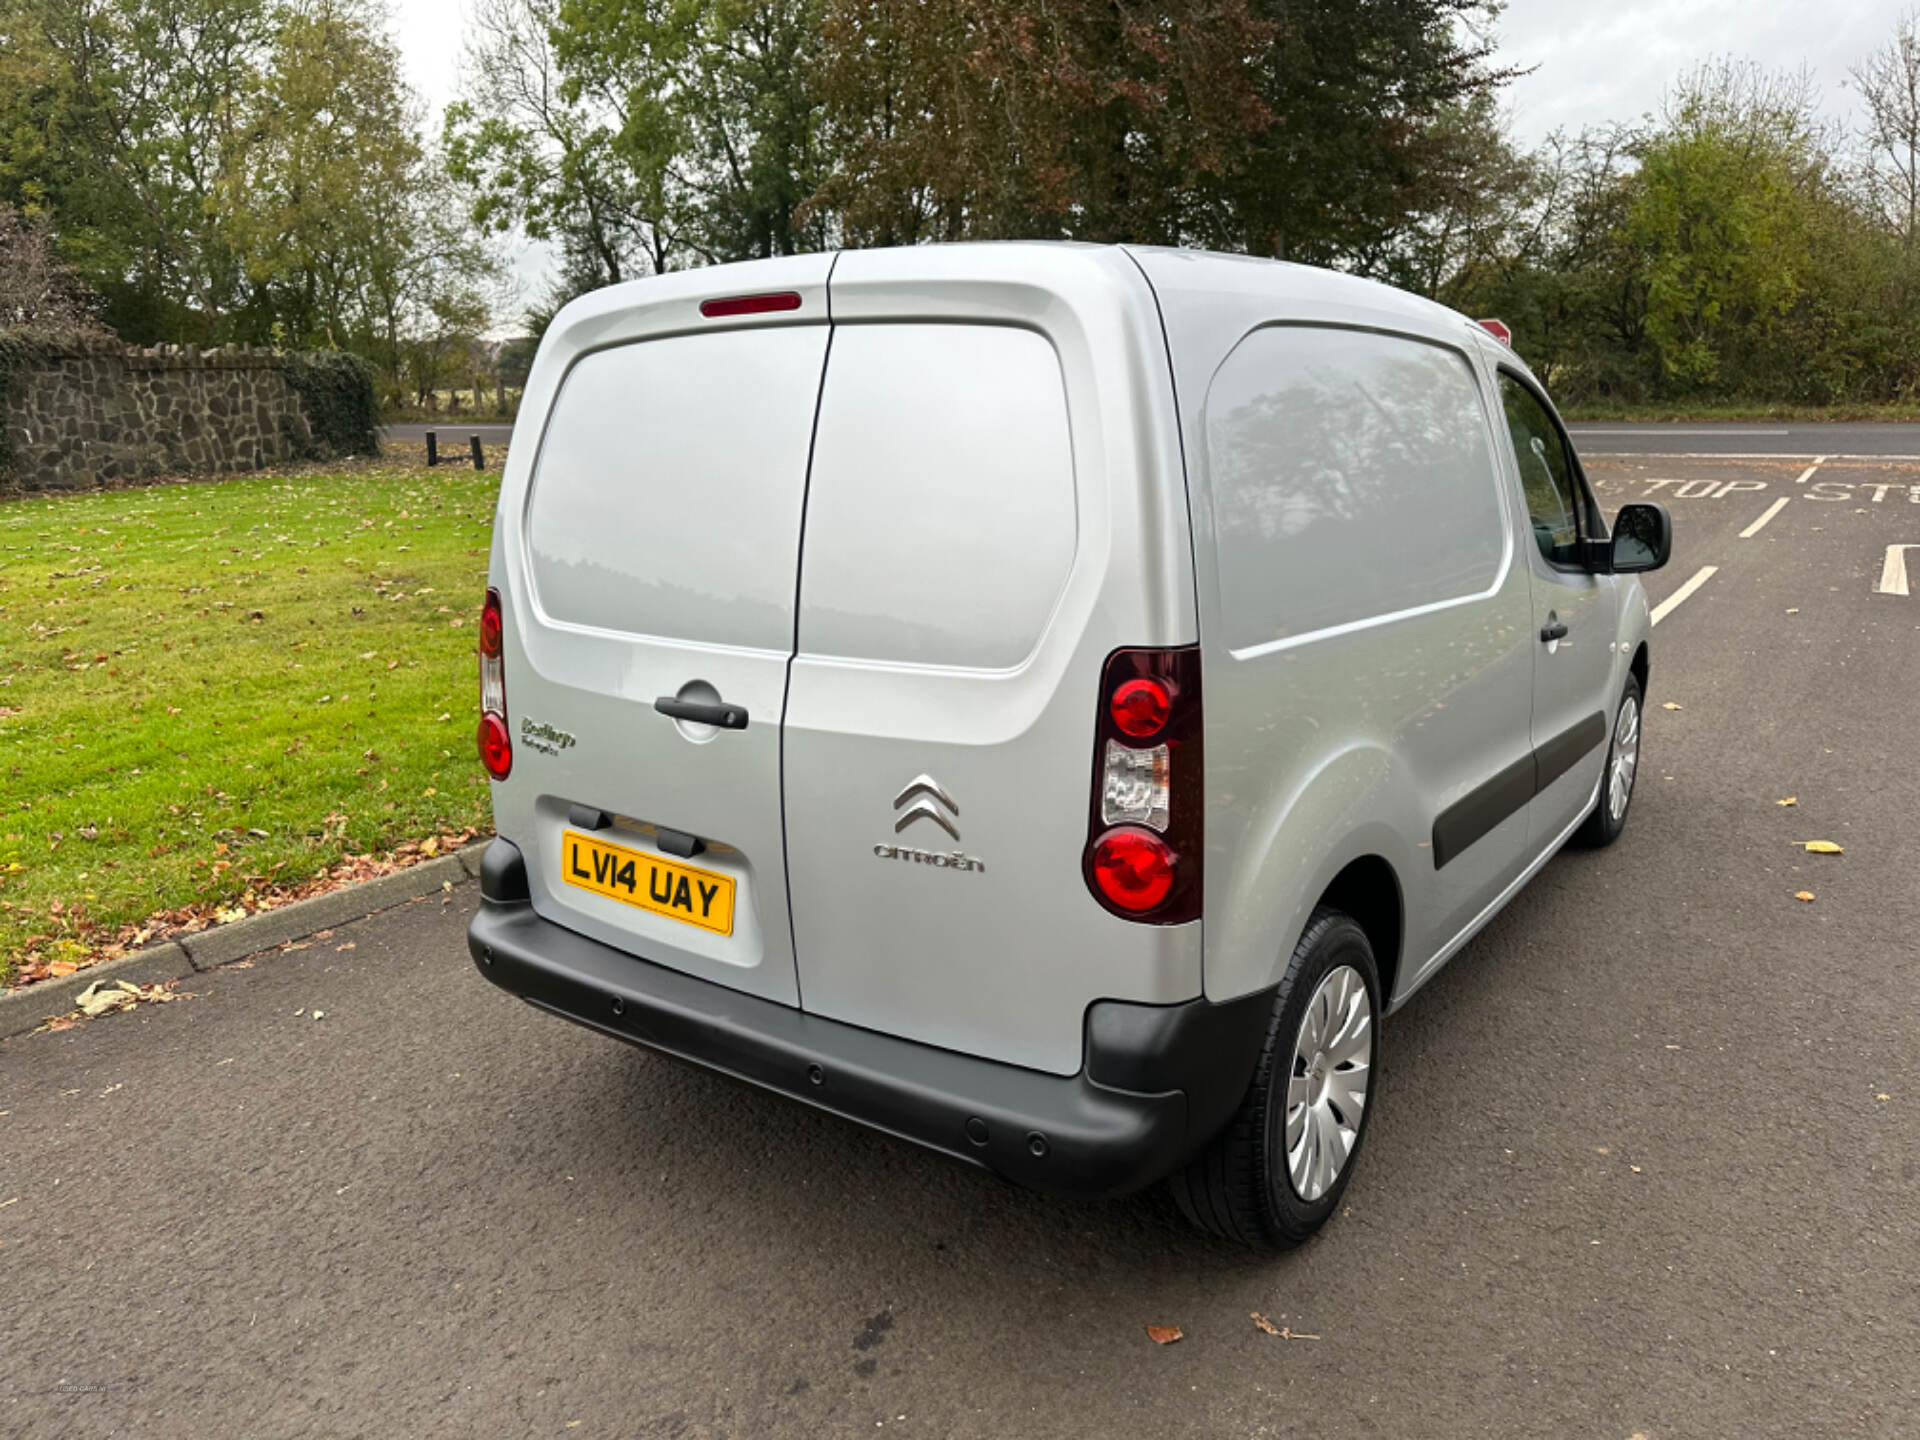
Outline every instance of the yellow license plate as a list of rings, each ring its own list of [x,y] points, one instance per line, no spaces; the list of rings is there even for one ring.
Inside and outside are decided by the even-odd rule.
[[[736,881],[731,877],[606,842],[569,830],[562,836],[562,877],[570,885],[723,935],[731,935]]]

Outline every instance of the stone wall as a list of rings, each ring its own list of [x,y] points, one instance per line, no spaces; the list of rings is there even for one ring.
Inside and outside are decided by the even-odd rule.
[[[0,451],[0,476],[10,488],[36,490],[78,489],[166,474],[218,474],[260,469],[297,460],[328,457],[329,447],[319,441],[287,372],[287,357],[242,346],[201,352],[194,346],[142,349],[106,343],[50,350],[0,376],[0,397],[4,398],[5,446]]]

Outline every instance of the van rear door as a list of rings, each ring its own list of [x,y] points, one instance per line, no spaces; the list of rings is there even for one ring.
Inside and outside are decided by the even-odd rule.
[[[834,336],[816,428],[785,739],[788,863],[802,1007],[809,1013],[945,1048],[1063,1074],[1080,1068],[1085,1009],[1100,997],[1170,1001],[1199,993],[1199,926],[1131,924],[1104,911],[1083,879],[1103,660],[1119,646],[1190,643],[1194,630],[1183,497],[1174,432],[1142,395],[1171,397],[1163,344],[1144,280],[1122,253],[1045,247],[957,246],[843,254],[833,274]]]
[[[544,917],[652,961],[791,1005],[797,1003],[781,816],[780,745],[787,666],[792,655],[798,554],[810,438],[829,337],[824,283],[830,256],[783,264],[804,274],[796,308],[742,320],[707,320],[686,276],[647,281],[637,308],[631,290],[608,292],[604,316],[575,319],[556,344],[584,338],[555,395],[519,516],[520,545],[508,544],[510,621],[507,684],[515,773],[495,791],[501,829],[526,851],[534,908]],[[745,726],[716,725],[701,707],[728,707]]]

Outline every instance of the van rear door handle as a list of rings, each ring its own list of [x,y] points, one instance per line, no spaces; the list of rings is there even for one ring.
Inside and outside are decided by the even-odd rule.
[[[1550,612],[1549,621],[1540,631],[1540,637],[1543,642],[1550,643],[1564,638],[1570,633],[1567,625]]]
[[[682,700],[673,696],[661,696],[654,703],[654,708],[659,712],[670,717],[732,730],[744,730],[748,725],[748,712],[744,706],[726,703],[705,703]]]

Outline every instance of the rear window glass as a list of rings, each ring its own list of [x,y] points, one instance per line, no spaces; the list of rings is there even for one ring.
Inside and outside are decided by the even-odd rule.
[[[1228,647],[1242,649],[1485,591],[1499,572],[1505,543],[1489,427],[1477,384],[1464,357],[1443,347],[1377,333],[1311,327],[1271,327],[1244,339],[1215,375],[1206,403],[1206,435],[1221,604]]]
[[[640,342],[589,354],[569,372],[545,430],[531,491],[527,542],[541,608],[555,620],[630,633],[791,652],[794,591],[809,440],[827,340],[825,325],[749,329]]]
[[[837,327],[828,366],[809,488],[801,588],[800,650],[815,655],[979,668],[1010,668],[1033,652],[1073,562],[1075,539],[1074,476],[1063,381],[1056,354],[1045,338],[1027,330],[991,325],[883,324]]]

